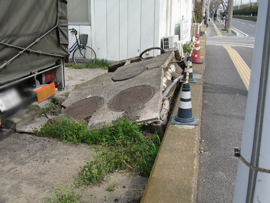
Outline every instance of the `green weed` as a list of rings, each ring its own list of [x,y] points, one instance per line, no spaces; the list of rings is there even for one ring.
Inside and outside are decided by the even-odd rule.
[[[84,66],[87,68],[97,68],[108,69],[108,66],[111,64],[105,59],[97,59],[95,63],[88,63]]]
[[[64,95],[66,97],[68,97],[71,92],[65,92]]]
[[[76,68],[76,64],[71,62],[69,63],[65,63],[65,67]]]
[[[45,105],[45,106],[41,108],[42,110],[42,114],[48,113],[52,108],[53,108],[54,104],[50,102],[46,104]]]
[[[79,64],[71,63],[67,63],[65,64],[67,68],[68,67],[74,68],[76,69],[91,68],[98,68],[105,69],[107,70],[109,65],[111,64],[105,59],[97,59],[95,63]]]
[[[94,145],[96,145],[96,152],[94,156],[94,160],[88,162],[79,170],[77,186],[85,184],[95,184],[101,182],[107,174],[119,170],[128,168],[144,176],[149,176],[157,154],[160,144],[160,140],[157,134],[155,134],[151,137],[147,138],[142,135],[142,126],[124,119],[119,118],[114,124],[114,128],[104,123],[99,129],[88,129],[87,123],[83,122],[77,123],[63,118],[63,120],[45,125],[38,131],[34,132],[38,136],[58,138],[74,144],[83,143]]]
[[[108,186],[107,186],[106,190],[110,191],[114,191],[117,184],[117,182],[115,181],[112,182],[110,181]]]
[[[189,54],[191,51],[191,49],[190,44],[187,43],[183,45],[183,52],[186,53],[188,52]]]
[[[37,105],[35,104],[31,104],[26,107],[27,109],[36,108],[41,108]]]
[[[61,103],[64,102],[59,99],[55,97],[51,97],[50,99],[49,97],[49,102],[45,104],[45,106],[40,109],[42,109],[42,113],[45,114],[50,113],[48,114],[55,115],[59,115],[62,111]]]
[[[79,193],[78,195],[74,188],[74,185],[64,185],[61,183],[59,183],[55,189],[54,192],[54,194],[50,193],[47,194],[45,198],[44,196],[45,203],[78,203],[80,202],[79,199],[81,196]]]

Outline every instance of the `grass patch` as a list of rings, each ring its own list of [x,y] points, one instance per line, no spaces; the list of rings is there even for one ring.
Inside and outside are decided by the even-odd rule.
[[[220,30],[222,31],[227,31],[227,28],[223,28],[223,29]]]
[[[45,203],[77,203],[81,202],[79,200],[81,196],[81,195],[76,192],[74,186],[75,185],[64,185],[60,183],[59,183],[57,187],[55,188],[54,193],[48,193],[46,197],[44,197]]]
[[[78,64],[72,63],[66,63],[65,66],[68,67],[74,68],[77,69],[92,68],[99,68],[107,70],[108,68],[108,66],[112,63],[110,63],[105,59],[97,59],[95,63]]]
[[[45,125],[39,131],[35,131],[36,136],[57,138],[64,140],[73,144],[84,143],[95,145],[96,149],[96,153],[94,155],[94,160],[88,161],[79,171],[77,185],[78,187],[84,184],[89,185],[97,184],[105,178],[107,174],[115,172],[117,170],[127,169],[128,168],[138,173],[143,176],[149,176],[157,154],[160,144],[159,136],[156,134],[146,137],[142,133],[142,126],[124,119],[119,118],[114,124],[114,128],[104,123],[99,129],[93,129],[89,130],[87,123],[83,122],[77,123],[63,118],[63,120]]]

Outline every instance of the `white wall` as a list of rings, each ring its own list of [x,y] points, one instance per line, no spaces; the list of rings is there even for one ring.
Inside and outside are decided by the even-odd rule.
[[[186,18],[192,15],[189,7],[192,0],[91,0],[91,26],[75,26],[69,25],[69,28],[73,27],[83,34],[89,34],[88,46],[91,46],[95,51],[99,59],[104,58],[108,60],[115,61],[132,57],[137,56],[144,50],[151,47],[160,47],[162,37],[178,34],[179,36],[179,27],[183,14]],[[70,35],[70,44],[73,44],[75,40],[73,36]],[[150,55],[156,55],[160,51],[150,52]]]
[[[192,7],[192,0],[160,0],[160,5],[161,3],[160,10],[160,24],[159,34],[161,38],[164,37],[174,35],[180,35],[180,30],[181,24],[183,19],[188,20],[188,25],[189,29],[191,27],[192,15],[193,8]],[[191,38],[189,37],[189,42]],[[191,29],[188,30],[191,31]]]
[[[95,50],[98,58],[105,58],[109,60],[114,60],[114,61],[137,56],[144,50],[147,48],[155,46],[161,46],[157,38],[158,23],[157,16],[158,16],[157,11],[159,4],[158,0],[92,0],[92,5],[94,10],[91,14],[93,31],[91,32],[94,39]]]

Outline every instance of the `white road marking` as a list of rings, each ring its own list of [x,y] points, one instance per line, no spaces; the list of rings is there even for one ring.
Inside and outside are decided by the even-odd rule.
[[[239,47],[254,48],[254,44],[250,44],[236,43],[230,42],[232,43],[225,42],[221,42],[211,41],[207,40],[207,45],[211,45],[222,46],[226,45],[231,46]]]
[[[249,24],[249,26],[254,27],[256,26]]]
[[[248,37],[249,35],[232,26],[232,29],[237,32],[237,36],[244,36]]]
[[[246,23],[241,23],[244,24]]]

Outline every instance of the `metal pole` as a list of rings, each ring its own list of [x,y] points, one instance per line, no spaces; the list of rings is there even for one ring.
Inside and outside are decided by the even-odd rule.
[[[242,141],[241,152],[241,159],[239,162],[236,185],[234,197],[234,203],[243,202],[249,203],[256,202],[269,202],[270,196],[269,190],[270,186],[270,165],[269,158],[270,150],[269,146],[270,138],[269,134],[270,130],[269,122],[270,116],[270,107],[268,104],[270,101],[270,82],[268,79],[270,71],[269,72],[270,66],[270,26],[268,22],[270,21],[270,1],[261,1],[259,6],[258,19],[256,34],[252,68],[249,93]]]

